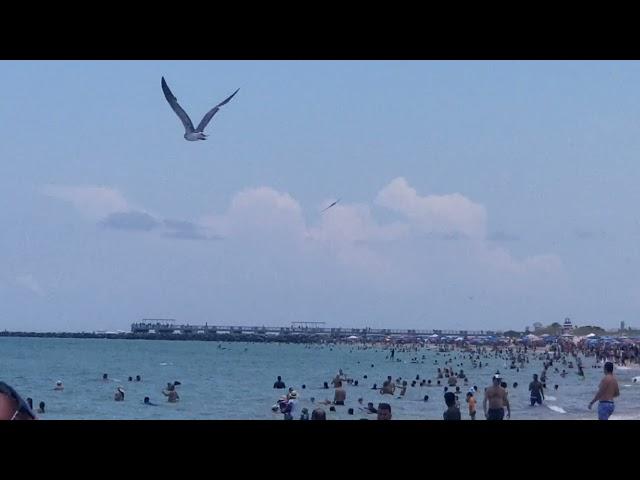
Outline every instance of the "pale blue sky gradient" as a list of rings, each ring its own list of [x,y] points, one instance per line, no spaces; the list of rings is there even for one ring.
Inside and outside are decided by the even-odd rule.
[[[535,322],[550,323],[570,316],[576,324],[635,325],[640,305],[640,187],[640,62],[516,62],[140,61],[0,62],[0,67],[3,96],[0,113],[0,328],[15,330],[70,330],[123,329],[143,317],[167,317],[193,323],[285,325],[292,321],[325,321],[332,326],[394,326],[412,328],[522,328]],[[399,177],[405,181],[393,183],[402,196],[414,189],[419,197],[458,194],[469,202],[459,208],[486,212],[486,223],[466,240],[462,224],[430,230],[439,213],[386,203],[378,196]],[[209,123],[207,142],[185,142],[181,125],[159,89],[162,75],[196,124],[208,109],[240,87],[240,93]],[[128,206],[84,211],[83,201],[69,200],[82,187],[117,192]],[[164,220],[186,222],[178,236],[172,236]],[[321,207],[340,197],[340,206],[320,215]],[[242,198],[245,191],[248,204],[234,209],[231,202]],[[406,233],[379,233],[394,225]],[[494,254],[507,256],[504,265]]]

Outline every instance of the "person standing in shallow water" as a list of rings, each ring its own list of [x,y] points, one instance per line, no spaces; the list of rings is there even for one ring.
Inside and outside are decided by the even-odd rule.
[[[168,402],[171,403],[177,403],[179,400],[179,396],[176,390],[175,389],[175,385],[173,384],[168,384],[167,389],[162,392],[164,395],[168,397]]]
[[[487,420],[504,420],[504,408],[506,405],[507,411],[507,418],[510,418],[510,407],[507,393],[504,388],[501,387],[501,378],[499,374],[493,375],[492,383],[494,384],[486,389],[483,405],[485,416]]]
[[[456,400],[454,392],[447,392],[444,394],[444,398],[447,409],[443,414],[443,420],[461,420],[461,413],[458,406],[456,404]]]
[[[346,396],[346,391],[342,386],[342,381],[337,381],[334,396],[334,404],[337,405],[343,405],[345,404]]]
[[[608,420],[611,415],[613,414],[615,407],[613,399],[619,396],[620,394],[619,388],[617,380],[613,374],[613,362],[606,362],[604,366],[605,377],[601,380],[598,391],[591,402],[589,403],[588,408],[591,409],[594,403],[597,401],[599,402],[598,409],[598,420]]]
[[[124,401],[125,393],[122,387],[120,386],[118,386],[114,395],[114,400],[117,401]]]
[[[466,396],[466,400],[468,404],[469,414],[471,420],[475,420],[476,414],[476,400],[474,396],[474,392],[473,389],[467,393]]]
[[[276,381],[273,386],[274,389],[282,389],[286,388],[285,383],[282,381],[281,376],[278,376]]]
[[[538,379],[538,375],[533,373],[533,381],[529,384],[531,406],[534,406],[537,402],[540,406],[544,398],[543,385]]]

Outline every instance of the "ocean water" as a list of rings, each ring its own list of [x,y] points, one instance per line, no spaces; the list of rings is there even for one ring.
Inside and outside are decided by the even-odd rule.
[[[478,385],[478,419],[482,419],[483,388],[490,385],[492,373],[499,369],[508,385],[513,419],[528,420],[596,419],[596,405],[591,412],[586,407],[592,398],[602,377],[602,367],[590,368],[595,363],[591,357],[583,361],[586,380],[580,380],[575,370],[564,367],[570,375],[563,378],[549,370],[545,406],[529,407],[528,387],[532,374],[542,372],[541,361],[533,360],[518,372],[507,368],[504,360],[488,359],[489,366],[476,369],[458,351],[445,354],[427,348],[415,353],[396,352],[396,360],[387,359],[389,352],[381,348],[359,349],[346,345],[335,346],[175,341],[31,338],[0,338],[0,379],[14,386],[24,398],[31,397],[36,407],[40,401],[46,402],[46,412],[41,419],[252,419],[282,420],[282,414],[273,414],[270,408],[285,391],[272,389],[276,376],[281,375],[287,387],[292,386],[299,392],[299,407],[314,408],[311,397],[317,400],[333,399],[333,389],[323,390],[323,382],[329,382],[341,367],[348,376],[359,380],[359,386],[346,385],[347,404],[333,413],[325,406],[329,419],[345,419],[376,418],[359,412],[357,399],[361,397],[365,403],[386,401],[391,404],[394,419],[441,419],[444,410],[443,387],[408,387],[405,397],[401,399],[379,393],[370,387],[376,382],[379,388],[388,375],[412,381],[418,375],[435,383],[437,367],[443,367],[446,359],[459,357],[452,362],[456,370],[462,367],[470,380],[466,387],[459,381],[462,417],[468,419],[464,395],[471,386]],[[640,367],[615,369],[621,392],[612,419],[640,419],[640,383],[634,383],[632,378],[640,375]],[[182,400],[176,404],[169,404],[161,393],[167,382],[181,381],[177,388]],[[126,391],[124,402],[114,402],[113,397],[118,384]],[[61,393],[53,390],[56,380],[63,380],[65,388]],[[159,406],[143,406],[145,395]],[[411,363],[409,359],[426,356],[424,363]],[[142,382],[129,382],[128,377],[142,376]],[[110,381],[102,382],[102,373],[108,373]],[[349,407],[354,407],[355,415],[346,414]],[[429,395],[429,401],[423,402],[423,395]]]

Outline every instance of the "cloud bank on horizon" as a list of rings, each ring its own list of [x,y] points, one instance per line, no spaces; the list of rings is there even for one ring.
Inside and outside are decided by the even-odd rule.
[[[342,290],[329,287],[338,302],[334,307],[337,314],[350,290],[361,290],[360,296],[389,297],[388,304],[400,317],[377,318],[373,323],[424,326],[424,319],[402,319],[403,306],[424,303],[423,309],[428,316],[431,304],[445,301],[447,288],[459,292],[460,299],[468,299],[467,293],[486,306],[507,295],[543,296],[550,285],[562,286],[566,273],[561,259],[553,253],[544,253],[518,258],[488,236],[488,215],[485,207],[460,193],[438,194],[417,192],[404,177],[397,177],[382,187],[368,203],[350,203],[344,200],[324,215],[316,215],[318,205],[326,204],[326,199],[306,211],[299,202],[288,193],[265,186],[243,189],[233,195],[225,211],[208,213],[191,220],[166,219],[130,200],[116,187],[46,185],[42,191],[45,196],[67,203],[85,220],[114,235],[142,235],[149,239],[182,240],[221,240],[200,251],[203,258],[217,250],[231,248],[236,255],[245,259],[245,277],[233,281],[250,296],[267,280],[286,285],[288,297],[308,298],[310,285],[321,289],[333,282],[348,287]],[[233,278],[238,265],[229,259],[221,261],[221,272]],[[316,320],[323,317],[322,309],[301,308]],[[446,326],[446,319],[440,319],[440,323],[432,327]],[[283,321],[267,319],[267,323],[278,324]],[[174,250],[178,256],[185,250],[178,247]]]

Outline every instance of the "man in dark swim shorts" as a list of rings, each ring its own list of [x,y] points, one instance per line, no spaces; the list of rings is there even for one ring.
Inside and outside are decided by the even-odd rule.
[[[504,388],[501,387],[501,378],[499,374],[493,375],[493,385],[486,389],[483,405],[486,419],[489,420],[504,420],[504,408],[507,407],[507,418],[510,418],[510,407],[507,393]]]

